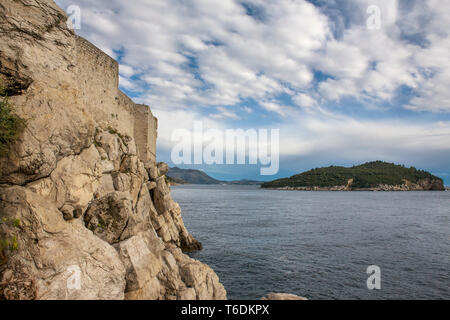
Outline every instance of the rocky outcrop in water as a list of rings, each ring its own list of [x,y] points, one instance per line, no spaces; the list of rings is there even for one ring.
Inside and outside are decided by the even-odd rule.
[[[261,299],[262,300],[307,300],[306,298],[291,294],[281,293],[268,293],[266,296]]]
[[[200,249],[201,245],[186,229],[182,220],[180,207],[173,201],[165,178],[168,168],[166,164],[156,162],[157,121],[147,106],[135,104],[118,89],[118,63],[90,43],[74,34],[67,26],[65,13],[50,0],[3,1],[0,7],[0,82],[19,115],[27,120],[27,128],[6,158],[0,159],[0,299],[226,299],[226,293],[214,270],[182,253]]]

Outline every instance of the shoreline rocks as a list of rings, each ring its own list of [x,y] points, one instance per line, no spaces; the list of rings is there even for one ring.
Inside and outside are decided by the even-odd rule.
[[[262,189],[275,190],[300,191],[340,191],[344,192],[357,191],[382,191],[389,192],[393,191],[397,192],[420,191],[445,191],[446,189],[440,180],[422,180],[417,183],[413,183],[405,179],[403,185],[393,185],[381,184],[377,187],[371,188],[356,188],[352,186],[353,180],[351,178],[346,186],[317,187],[319,186],[309,187],[290,187],[264,188]]]

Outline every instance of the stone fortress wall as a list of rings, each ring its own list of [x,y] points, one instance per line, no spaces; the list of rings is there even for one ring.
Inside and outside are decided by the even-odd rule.
[[[125,94],[118,88],[119,82],[119,63],[88,41],[77,35],[75,52],[76,58],[76,67],[77,71],[79,99],[89,112],[92,112],[92,116],[97,123],[108,122],[108,126],[111,126],[121,134],[134,137],[140,160],[145,163],[150,162],[156,163],[157,120],[153,115],[148,105],[136,104]],[[97,89],[102,87],[102,93]]]

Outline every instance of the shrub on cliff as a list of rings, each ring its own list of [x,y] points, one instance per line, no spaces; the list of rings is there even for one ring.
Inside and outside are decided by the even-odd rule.
[[[4,91],[0,88],[0,149],[0,157],[4,157],[8,155],[10,146],[17,140],[24,129],[26,124],[25,120],[23,119],[14,112],[14,107],[8,102],[7,97],[4,96]]]

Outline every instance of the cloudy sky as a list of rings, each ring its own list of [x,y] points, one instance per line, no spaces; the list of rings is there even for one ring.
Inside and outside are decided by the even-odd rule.
[[[202,120],[209,128],[280,129],[280,173],[274,177],[259,177],[259,166],[186,166],[202,169],[216,178],[228,180],[244,178],[264,180],[287,176],[315,167],[330,165],[351,165],[371,160],[382,160],[404,164],[428,170],[450,182],[450,39],[448,34],[450,25],[450,1],[426,0],[282,0],[274,1],[252,0],[88,0],[56,0],[63,9],[75,4],[81,8],[81,29],[76,32],[89,40],[120,62],[120,88],[137,102],[148,104],[160,122],[158,145],[159,159],[170,163],[170,152],[175,142],[171,141],[173,129],[192,128],[194,120]]]

